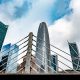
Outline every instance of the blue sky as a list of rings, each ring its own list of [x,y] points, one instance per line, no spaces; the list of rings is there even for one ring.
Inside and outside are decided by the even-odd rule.
[[[31,31],[33,31],[29,29],[32,28],[33,28],[35,32],[33,33],[37,33],[37,29],[35,28],[38,28],[40,22],[45,21],[48,25],[52,25],[54,22],[63,17],[66,15],[70,15],[72,13],[72,9],[69,7],[70,3],[71,0],[43,0],[45,1],[41,0],[0,0],[0,18],[1,16],[0,20],[4,22],[5,24],[9,25],[8,35],[7,33],[8,36],[9,34],[9,39],[7,35],[6,39],[7,38],[4,43],[13,42],[19,41],[18,40],[26,35],[25,33],[27,32],[27,34]],[[15,41],[13,41],[13,40],[15,36],[16,31],[18,33]],[[15,33],[11,32],[14,31]],[[36,24],[37,26],[37,27],[35,26]],[[23,30],[22,31],[22,32],[19,31]]]
[[[51,0],[51,2],[50,5],[48,5],[48,2],[50,2],[49,0],[44,0],[44,4],[42,0],[31,0],[30,2],[29,0],[22,0],[22,4],[20,6],[18,6],[19,4],[14,5],[14,1],[16,3],[16,0],[0,0],[0,5],[4,5],[4,9],[6,7],[5,5],[7,5],[7,8],[6,9],[10,7],[8,7],[9,5],[8,4],[13,3],[12,5],[13,5],[14,8],[14,12],[12,13],[13,15],[11,15],[10,10],[11,10],[11,8],[7,10],[5,13],[5,15],[9,16],[8,15],[11,15],[9,18],[16,20],[15,19],[19,19],[22,18],[24,15],[28,14],[30,10],[36,11],[36,14],[34,15],[35,17],[34,18],[38,18],[39,21],[41,19],[40,17],[43,17],[44,20],[48,20],[49,23],[53,23],[55,20],[62,18],[64,16],[70,13],[70,12],[72,12],[72,9],[69,8],[69,5],[71,0]],[[35,15],[39,14],[38,16],[40,16],[40,17],[35,16]],[[40,9],[40,11],[38,10],[37,9]],[[18,3],[19,3],[19,0],[18,0]],[[39,4],[39,6],[37,4]],[[36,5],[36,7],[34,7]],[[46,17],[44,17],[45,15]],[[38,7],[36,8],[36,7]],[[43,10],[45,10],[43,11]],[[34,8],[33,7],[34,7]],[[35,9],[36,9],[36,10]],[[4,10],[3,10],[4,11]],[[32,13],[33,14],[33,13]],[[40,14],[41,13],[41,14]],[[47,18],[47,19],[46,19]]]
[[[33,31],[32,32],[36,35],[37,35],[37,32],[40,22],[45,21],[47,23],[49,32],[50,40],[51,43],[57,46],[63,50],[63,47],[65,51],[69,52],[67,42],[67,40],[74,42],[75,42],[79,43],[80,39],[78,33],[79,35],[80,29],[79,24],[80,26],[80,0],[0,0],[0,21],[1,21],[6,24],[9,25],[8,31],[5,39],[4,44],[12,43],[13,44],[18,41],[22,38],[29,34],[29,32]],[[79,44],[78,45],[79,47]]]
[[[70,14],[68,13],[72,12],[72,9],[69,8],[69,5],[71,0],[56,0],[54,5],[54,3],[52,3],[50,7],[48,6],[49,7],[47,11],[46,12],[42,12],[43,15],[44,13],[46,17],[47,17],[50,23],[52,23],[56,20],[59,19],[65,15]],[[32,3],[27,1],[27,0],[26,1],[24,0],[24,2],[22,6],[18,7],[16,7],[15,14],[14,12],[13,18],[18,19],[16,18],[20,18],[27,13],[28,13],[29,9],[33,8],[31,7],[32,5]],[[49,15],[46,16],[46,13],[50,15],[48,16]],[[38,11],[37,14],[39,14]],[[35,14],[34,16],[36,17]],[[42,9],[44,8],[40,8]],[[41,14],[40,16],[42,16]],[[35,6],[35,3],[34,4]],[[41,6],[41,5],[40,4],[40,6]],[[34,9],[34,11],[35,11],[35,10]],[[43,11],[44,10],[42,10],[42,11]],[[48,12],[48,10],[49,10],[49,11]],[[49,17],[50,18],[48,18],[48,17]],[[44,17],[44,19],[45,19],[45,18]]]
[[[36,33],[37,29],[35,28],[38,28],[40,22],[45,21],[48,25],[52,25],[54,22],[63,17],[66,15],[70,15],[72,13],[72,9],[69,7],[70,3],[71,0],[43,0],[45,1],[41,0],[0,0],[0,21],[2,21],[6,24],[9,25],[8,33],[7,34],[8,36],[6,38],[5,43],[4,41],[5,44],[9,42],[14,42],[18,41],[18,40],[26,35],[26,31],[28,34],[31,30],[29,29],[33,28],[35,32],[33,33]],[[15,31],[17,34],[17,36],[15,40],[13,41],[12,41],[15,37],[16,34],[11,31]],[[12,38],[8,38],[9,35]],[[37,27],[33,25],[36,25],[37,23]],[[19,31],[23,30],[22,31],[22,32]]]
[[[12,16],[14,19],[21,18],[24,14],[25,16],[26,11],[27,13],[29,9],[30,6],[31,8],[31,3],[28,3],[27,1],[23,1],[25,2],[21,5],[23,6],[18,7],[14,7],[16,8],[14,15]]]

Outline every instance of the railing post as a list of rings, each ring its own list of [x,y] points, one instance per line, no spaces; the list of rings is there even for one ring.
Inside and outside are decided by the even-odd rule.
[[[30,64],[31,66],[31,60],[32,48],[33,35],[33,33],[31,31],[29,34],[28,45],[27,52],[25,60],[26,60],[25,69],[25,73],[29,73],[30,75],[31,69]]]

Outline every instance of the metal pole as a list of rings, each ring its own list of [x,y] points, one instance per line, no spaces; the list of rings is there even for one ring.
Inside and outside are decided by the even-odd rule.
[[[27,51],[26,57],[25,61],[26,59],[25,70],[26,72],[24,73],[28,72],[30,75],[31,71],[31,66],[30,68],[31,63],[31,59],[32,49],[32,45],[33,37],[33,33],[31,31],[29,34],[29,38]]]

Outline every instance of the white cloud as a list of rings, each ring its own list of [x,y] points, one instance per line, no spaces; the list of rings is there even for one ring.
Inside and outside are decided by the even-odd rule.
[[[77,1],[73,0],[72,0],[70,6],[71,7],[74,9],[75,13],[79,13],[78,12],[80,13],[80,9],[79,11],[80,7],[80,0],[75,0]]]
[[[0,15],[1,13],[5,15],[4,16],[6,15],[6,17],[11,18],[11,15],[12,17],[15,11],[15,7],[19,7],[23,4],[24,0],[14,0],[10,1],[6,3],[0,5]]]
[[[72,23],[66,20],[65,17],[55,22],[53,25],[49,26],[49,31],[50,39],[50,43],[63,50],[69,53],[68,45],[67,41],[70,37],[72,30]],[[60,52],[61,51],[54,49],[56,48],[50,47],[52,48],[50,49],[55,51],[62,56],[70,60],[71,62],[71,60],[70,56],[65,54],[66,53]],[[58,59],[61,61],[72,68],[72,64],[70,62],[59,56],[58,55]],[[68,67],[67,68],[64,64],[63,66],[59,61],[59,66],[63,68],[61,69],[67,69]],[[53,53],[51,52],[51,54],[55,54]],[[68,63],[69,64],[67,64],[67,63]]]
[[[80,34],[79,36],[80,32],[80,9],[79,11],[80,7],[80,0],[71,0],[70,8],[73,8],[73,14],[72,14],[68,16],[66,16],[62,18],[57,21],[52,25],[49,27],[49,31],[51,44],[52,44],[65,51],[69,53],[70,53],[69,48],[67,41],[68,40],[71,42],[77,42],[78,48],[80,48],[80,43],[79,45],[80,41]],[[59,57],[59,61],[60,60],[66,64],[72,67],[72,64],[71,63],[67,64],[69,62],[64,60],[66,59],[63,60],[63,59]],[[69,59],[70,60],[72,59],[67,55],[64,54],[66,53],[61,53],[62,52],[56,51],[60,53],[59,54],[60,54],[65,57]],[[60,67],[61,66],[65,69],[67,69],[67,67],[63,67],[64,66],[59,63]],[[52,49],[54,50],[53,47]]]

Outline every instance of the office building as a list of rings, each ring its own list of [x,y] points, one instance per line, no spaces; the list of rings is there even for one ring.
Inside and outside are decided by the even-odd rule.
[[[19,50],[19,46],[18,46],[15,44],[11,46],[9,55],[8,60],[6,72],[9,73],[16,73],[17,71],[18,61],[18,57],[19,53],[18,55]]]
[[[1,61],[0,60],[1,66],[0,64],[1,69],[0,70],[3,70],[4,73],[6,70],[8,59],[10,50],[11,44],[6,44],[8,45],[4,45],[1,50],[1,57],[0,55]]]
[[[58,56],[56,55],[51,55],[51,62],[52,72],[54,73],[58,71]]]
[[[8,26],[8,25],[3,24],[5,23],[0,22],[0,50],[1,50],[5,37],[7,32]]]
[[[68,42],[69,47],[71,56],[72,61],[73,69],[78,70],[80,70],[80,61],[79,56],[80,58],[79,54],[80,56],[77,45],[76,43],[70,43]]]
[[[50,71],[49,67],[51,64],[49,60],[50,60],[50,44],[48,31],[47,26],[45,22],[41,22],[43,23],[40,23],[37,35],[37,39],[36,48],[36,64],[38,65],[38,69],[37,70],[41,73],[48,73],[49,69]]]

